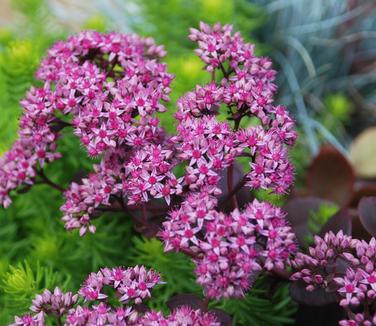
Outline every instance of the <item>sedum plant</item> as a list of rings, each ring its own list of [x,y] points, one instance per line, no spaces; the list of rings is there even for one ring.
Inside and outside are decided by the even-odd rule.
[[[6,274],[1,289],[16,299],[9,303],[25,306],[29,298],[37,292],[29,314],[15,318],[14,325],[106,325],[229,325],[231,321],[279,324],[286,322],[283,318],[257,318],[265,302],[278,301],[270,310],[279,311],[289,305],[285,288],[275,292],[270,301],[260,300],[258,291],[268,286],[263,276],[268,275],[277,280],[291,280],[290,293],[299,301],[309,300],[318,294],[322,302],[337,301],[347,315],[340,320],[340,325],[371,325],[375,323],[375,239],[359,240],[347,234],[357,220],[343,209],[352,202],[346,188],[353,191],[353,173],[336,151],[326,149],[310,169],[309,190],[342,206],[339,212],[319,223],[324,224],[312,247],[304,254],[305,239],[297,230],[315,233],[321,225],[312,230],[289,224],[301,210],[292,210],[290,202],[287,219],[282,208],[264,201],[270,194],[285,194],[293,181],[293,170],[288,158],[288,150],[295,142],[294,122],[284,107],[273,105],[275,72],[269,60],[255,56],[253,45],[245,42],[239,33],[233,33],[230,25],[209,25],[201,23],[199,29],[191,29],[189,39],[197,44],[195,52],[203,63],[210,81],[195,88],[178,99],[175,116],[176,134],[167,134],[158,117],[166,111],[173,77],[162,60],[166,51],[149,38],[113,33],[83,32],[53,46],[37,70],[38,88],[32,88],[21,102],[23,108],[18,137],[12,148],[0,159],[0,202],[5,208],[10,206],[16,192],[23,193],[35,185],[44,184],[63,194],[65,202],[61,207],[66,230],[78,229],[82,237],[76,256],[85,251],[85,239],[92,237],[93,242],[86,242],[93,252],[98,248],[97,261],[91,269],[103,264],[100,250],[106,249],[95,244],[95,239],[117,245],[132,223],[135,232],[148,238],[133,237],[133,247],[123,263],[158,267],[169,281],[161,290],[161,275],[143,266],[113,268],[114,264],[109,258],[107,267],[89,275],[78,291],[65,292],[55,285],[62,280],[49,269],[40,269],[35,275],[27,262]],[[48,178],[49,167],[65,153],[63,139],[68,139],[71,128],[89,159],[82,162],[95,162],[89,175],[78,173],[68,187]],[[369,233],[374,236],[374,197],[361,199],[358,209],[359,219]],[[64,244],[56,240],[54,247],[45,233],[46,240],[40,238],[32,245],[52,259]],[[112,223],[123,227],[118,234],[105,234],[114,227],[100,216],[108,213],[123,215],[129,219]],[[335,173],[331,173],[322,155],[336,158]],[[323,185],[334,179],[343,186],[332,189]],[[315,206],[321,202],[309,198],[297,202]],[[258,304],[254,316],[247,317],[248,308]],[[12,237],[15,229],[10,225],[6,236]],[[156,285],[155,298],[147,303]],[[297,253],[299,242],[303,243],[302,252]],[[68,288],[69,278],[62,288]]]
[[[164,325],[220,325],[213,313],[194,310],[186,306],[175,309],[169,316],[165,317],[160,311],[142,311],[142,302],[150,298],[152,288],[162,283],[160,275],[152,270],[147,270],[143,266],[125,269],[121,267],[111,269],[105,268],[96,273],[90,274],[76,295],[71,292],[63,293],[57,286],[52,293],[46,289],[41,295],[37,295],[33,301],[30,309],[35,314],[28,314],[21,317],[16,316],[14,325],[44,325],[48,315],[57,321],[58,325],[62,325],[65,318],[64,324],[73,326],[84,325]],[[112,306],[108,303],[103,303],[103,299],[117,301],[120,306]],[[113,298],[103,292],[106,288],[114,290]],[[78,304],[79,297],[83,299],[85,304]],[[88,303],[93,303],[102,300],[96,305],[89,306]]]
[[[317,236],[313,247],[311,247],[308,254],[298,253],[291,265],[298,270],[290,277],[294,281],[302,281],[306,285],[306,289],[311,292],[318,288],[323,288],[329,293],[334,293],[340,306],[345,309],[347,318],[338,322],[342,326],[364,325],[365,326],[376,324],[376,315],[373,303],[376,297],[376,275],[375,268],[376,242],[374,237],[369,242],[356,239],[344,234],[341,229],[336,235],[330,231],[322,238]]]
[[[115,211],[130,216],[137,231],[148,236],[156,235],[163,240],[166,251],[176,250],[191,258],[194,265],[197,283],[203,287],[204,299],[200,310],[206,311],[210,302],[224,298],[243,297],[252,285],[252,281],[263,270],[278,274],[288,266],[290,255],[296,251],[295,237],[281,209],[268,203],[250,199],[244,201],[240,193],[246,189],[270,189],[276,193],[285,193],[292,182],[292,167],[288,160],[288,149],[295,141],[294,123],[284,106],[273,106],[273,95],[277,89],[273,82],[275,74],[268,59],[255,56],[252,45],[244,42],[239,33],[232,34],[232,26],[216,24],[212,27],[202,23],[199,30],[191,29],[190,39],[198,44],[197,54],[204,63],[211,80],[207,85],[200,85],[179,99],[176,112],[177,133],[169,136],[162,128],[156,115],[166,110],[164,103],[169,99],[171,76],[161,60],[165,53],[163,47],[156,45],[152,39],[115,33],[83,32],[53,46],[39,68],[36,75],[43,85],[38,88],[32,88],[22,102],[24,113],[20,120],[19,138],[0,161],[0,202],[7,207],[12,203],[12,193],[27,191],[32,185],[45,184],[64,194],[65,202],[61,208],[66,229],[79,229],[80,235],[96,231],[95,221],[102,213]],[[98,161],[89,175],[71,183],[68,189],[52,181],[46,173],[46,165],[60,158],[58,139],[66,136],[68,128],[72,128],[88,155]],[[247,168],[236,179],[239,158],[248,161]],[[50,296],[64,297],[59,289],[53,295],[48,291],[44,296],[50,306]],[[39,322],[43,314],[38,313],[35,317],[27,317],[25,323]],[[75,297],[68,294],[69,312]],[[96,280],[89,288],[97,289]],[[107,311],[103,304],[99,304],[101,311]],[[25,322],[21,317],[16,323]],[[105,299],[98,294],[97,300]]]

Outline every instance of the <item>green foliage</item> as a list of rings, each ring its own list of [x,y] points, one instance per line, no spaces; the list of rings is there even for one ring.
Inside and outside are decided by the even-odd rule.
[[[102,16],[98,15],[88,19],[83,26],[83,29],[95,30],[99,32],[105,32],[107,28],[107,25],[106,18]]]
[[[132,265],[141,264],[157,271],[162,275],[162,280],[167,283],[157,288],[153,291],[153,301],[150,303],[153,308],[164,310],[166,309],[166,303],[172,295],[184,293],[192,293],[201,294],[201,289],[195,282],[195,278],[193,274],[193,264],[187,256],[179,253],[165,253],[163,249],[163,245],[158,239],[154,238],[148,239],[144,238],[134,237],[132,243],[129,254],[129,257]]]
[[[41,10],[43,5],[44,5],[44,0],[13,0],[13,6],[20,12],[28,17],[34,17],[38,15]]]
[[[0,210],[0,236],[2,240],[0,244],[0,274],[7,269],[7,264],[16,262],[26,258],[29,262],[39,260],[40,266],[58,271],[60,275],[71,275],[67,289],[76,290],[89,273],[105,266],[129,265],[127,250],[131,245],[130,241],[132,230],[130,218],[120,214],[108,214],[102,217],[97,223],[98,231],[93,235],[89,234],[84,237],[80,238],[76,232],[70,233],[65,230],[59,218],[61,214],[58,209],[62,202],[61,194],[51,190],[46,186],[36,186],[29,192],[17,197],[13,205],[7,210]],[[13,312],[6,303],[13,300],[9,297],[12,293],[5,292],[0,294],[0,311],[9,311],[3,315],[10,318]],[[29,304],[33,296],[29,291],[25,296]],[[8,272],[10,276],[15,270],[11,268]]]
[[[40,57],[40,52],[39,45],[31,40],[14,40],[8,44],[0,58],[0,64],[3,78],[5,79],[5,84],[6,86],[5,93],[8,97],[7,99],[9,102],[18,101],[24,96],[30,85],[35,82],[33,75],[39,63]]]
[[[271,190],[267,190],[259,189],[261,190],[254,191],[254,197],[260,201],[266,201],[271,203],[276,206],[283,206],[283,205],[285,202],[285,197],[286,196],[273,193]]]
[[[33,75],[39,61],[40,57],[38,45],[29,40],[11,40],[5,45],[3,50],[0,54],[0,109],[2,113],[2,118],[0,121],[0,140],[2,140],[0,144],[0,154],[6,150],[16,138],[17,125],[18,123],[17,119],[21,111],[18,106],[18,102],[24,95],[26,91],[34,81]]]
[[[337,93],[333,93],[335,94],[328,94],[324,100],[326,106],[335,119],[339,119],[342,122],[346,122],[349,118],[349,114],[351,113],[352,105],[352,104],[347,97],[343,94]]]
[[[8,271],[2,277],[2,281],[0,284],[1,297],[0,301],[5,308],[10,312],[15,313],[21,313],[27,310],[31,303],[30,299],[47,288],[52,289],[56,286],[58,286],[64,290],[69,282],[69,277],[65,276],[59,270],[59,273],[53,271],[51,267],[42,267],[38,261],[33,265],[29,262],[25,260],[23,263],[19,263],[15,266],[10,266]],[[0,315],[0,321],[5,317],[9,317],[4,314],[4,309]]]
[[[349,99],[346,95],[339,93],[335,93],[329,94],[324,98],[324,103],[327,113],[319,117],[322,123],[328,130],[332,130],[335,135],[344,137],[344,130],[343,126],[348,124],[350,120],[350,115],[353,110],[353,106]]]
[[[23,19],[17,20],[18,27],[17,31],[19,34],[21,30],[22,37],[30,38],[34,40],[34,41],[43,42],[49,41],[53,33],[56,38],[59,32],[57,28],[50,28],[55,25],[48,26],[50,22],[50,15],[47,4],[46,0],[11,0],[14,8],[16,10],[23,16]]]
[[[213,307],[222,309],[233,316],[233,325],[243,325],[262,326],[266,325],[271,326],[276,326],[289,324],[293,324],[293,316],[296,311],[296,305],[289,295],[287,283],[280,286],[272,292],[267,294],[266,289],[270,288],[270,285],[265,277],[260,276],[244,299],[234,299],[224,300],[218,305],[214,304]]]
[[[6,28],[0,28],[0,51],[11,42],[13,38],[13,34],[12,34],[11,30],[10,30]]]
[[[308,244],[312,244],[313,242],[313,236],[314,234],[318,234],[321,229],[328,221],[339,209],[337,205],[329,203],[325,204],[320,205],[319,210],[316,212],[311,212],[309,218],[308,222],[308,226],[310,233],[306,238],[306,243]]]
[[[0,276],[2,280],[0,287],[0,325],[7,324],[14,314],[26,310],[35,294],[41,292],[45,287],[52,288],[57,285],[73,291],[78,289],[87,274],[104,266],[131,265],[142,264],[159,271],[167,284],[156,287],[154,299],[150,303],[152,307],[164,310],[169,296],[180,293],[194,293],[201,295],[201,289],[195,282],[192,262],[184,254],[164,253],[160,240],[140,238],[133,232],[131,219],[121,214],[107,214],[95,222],[97,233],[80,238],[76,232],[70,233],[64,229],[59,208],[63,201],[62,194],[43,185],[37,185],[21,196],[15,196],[13,205],[7,210],[0,209]],[[190,90],[198,83],[203,84],[209,81],[210,75],[203,70],[203,65],[193,52],[194,44],[187,39],[188,27],[197,27],[200,20],[210,23],[218,22],[234,24],[236,30],[241,30],[245,38],[251,38],[251,32],[262,25],[266,18],[264,10],[246,0],[185,0],[148,1],[134,0],[140,5],[143,22],[132,27],[143,34],[154,37],[160,44],[165,44],[169,54],[166,59],[169,66],[169,71],[176,74],[168,113],[160,115],[163,124],[171,133],[174,129],[172,114],[175,109],[175,102],[181,95]],[[66,37],[59,29],[51,27],[45,0],[15,0],[14,4],[24,17],[13,30],[0,30],[0,108],[2,115],[0,122],[0,154],[8,148],[16,137],[17,119],[21,111],[18,103],[28,88],[35,83],[34,72],[46,50],[56,39]],[[288,294],[286,286],[281,286],[271,296],[265,293],[265,279],[257,281],[245,300],[227,300],[215,305],[234,315],[234,324],[249,325],[279,325],[292,322],[290,318],[295,309]],[[63,130],[64,135],[59,141],[59,149],[64,157],[48,166],[45,171],[52,180],[67,187],[72,180],[88,173],[95,161],[87,157],[77,138],[72,135],[72,129]],[[86,21],[83,29],[107,30],[108,19],[97,15]],[[260,191],[256,196],[281,204],[282,198]]]
[[[261,25],[265,21],[265,16],[261,7],[253,5],[245,0],[193,0],[189,1],[181,0],[167,0],[163,1],[153,0],[148,1],[134,0],[140,7],[143,15],[144,23],[131,26],[137,31],[146,35],[152,35],[159,42],[166,45],[167,50],[174,55],[180,53],[184,54],[187,48],[191,49],[195,46],[187,38],[188,32],[190,27],[197,27],[200,21],[204,21],[210,24],[218,22],[235,24],[236,28],[244,31],[244,36],[248,36],[250,32]]]
[[[54,35],[50,35],[50,29],[46,29],[47,19],[46,7],[43,0],[13,0],[13,6],[22,13],[23,19],[19,20],[17,26],[13,29],[0,29],[0,111],[2,114],[0,121],[0,156],[12,143],[16,137],[18,118],[21,112],[19,105],[19,101],[25,96],[25,92],[33,85],[38,86],[35,80],[34,75],[36,69],[47,48],[52,44],[55,39],[62,37],[56,30]]]

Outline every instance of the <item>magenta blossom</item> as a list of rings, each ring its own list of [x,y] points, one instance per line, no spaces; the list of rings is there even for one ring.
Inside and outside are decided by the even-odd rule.
[[[307,286],[307,290],[311,291],[320,286],[327,291],[336,293],[340,305],[344,307],[349,314],[350,319],[341,321],[339,325],[373,325],[376,319],[373,317],[376,313],[373,308],[369,303],[374,301],[376,297],[375,286],[376,264],[376,241],[373,237],[368,243],[343,234],[340,230],[337,234],[330,232],[325,234],[324,238],[315,237],[315,246],[310,248],[308,254],[298,253],[292,262],[292,266],[297,270],[290,278],[294,281],[303,281]],[[355,314],[351,312],[351,308],[362,307],[362,313]],[[346,267],[344,273],[339,267],[344,264]]]
[[[293,169],[288,157],[288,151],[295,141],[294,121],[284,106],[274,105],[273,97],[277,90],[274,81],[276,74],[269,59],[257,57],[254,53],[254,46],[244,41],[239,33],[232,33],[232,26],[216,24],[211,27],[201,22],[199,29],[191,29],[189,38],[198,44],[196,52],[211,75],[211,81],[205,85],[198,85],[177,101],[176,122],[177,133],[169,136],[160,125],[157,115],[166,111],[165,103],[169,100],[170,86],[173,77],[161,61],[166,52],[151,39],[116,33],[83,32],[53,46],[37,71],[37,78],[44,83],[42,89],[32,89],[22,102],[24,113],[21,119],[19,138],[10,151],[0,159],[0,204],[9,207],[11,192],[16,189],[29,187],[33,184],[45,183],[63,192],[66,201],[61,207],[66,230],[79,229],[80,236],[97,231],[93,221],[104,212],[121,212],[132,218],[138,231],[148,235],[160,235],[167,250],[177,250],[189,255],[193,260],[198,283],[202,285],[206,298],[239,297],[245,295],[257,274],[264,270],[272,273],[289,265],[290,255],[296,251],[295,237],[280,208],[255,200],[248,203],[238,202],[237,193],[247,187],[249,191],[262,189],[279,194],[286,193],[293,181]],[[102,287],[109,286],[115,290],[121,302],[131,301],[137,304],[150,297],[150,289],[160,282],[156,276],[140,269],[134,276],[130,270],[103,270],[90,275],[79,292],[88,301],[102,301],[93,312],[95,316],[109,308],[103,303],[107,295]],[[64,189],[47,178],[43,169],[45,164],[58,159],[57,141],[63,128],[72,128],[90,157],[98,157],[99,161],[88,175]],[[236,179],[235,171],[241,160],[245,168]],[[83,307],[78,313],[86,314]]]
[[[190,325],[205,326],[219,326],[220,324],[212,313],[184,306],[175,309],[166,317],[162,312],[150,310],[140,312],[136,307],[143,300],[151,298],[150,290],[157,284],[162,283],[159,274],[142,266],[137,266],[133,268],[104,268],[97,273],[90,274],[77,294],[63,293],[57,287],[52,294],[48,289],[35,297],[31,309],[34,313],[15,318],[15,322],[11,326],[43,326],[49,317],[55,318],[59,325],[71,326],[102,325],[125,326],[129,325],[140,326],[159,326],[163,325],[184,326]],[[104,286],[109,286],[115,289],[119,302],[114,306],[104,301],[108,297],[100,292]],[[89,301],[94,304],[77,304],[78,295],[83,297],[85,302]]]

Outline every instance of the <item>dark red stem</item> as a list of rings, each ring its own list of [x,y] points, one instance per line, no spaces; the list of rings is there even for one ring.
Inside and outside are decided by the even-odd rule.
[[[230,199],[245,185],[246,181],[246,176],[244,176],[241,180],[227,195],[222,202],[225,203]]]
[[[65,192],[66,189],[50,180],[44,173],[45,172],[41,169],[36,171],[38,176],[41,178],[41,183],[42,183],[46,184],[57,190],[61,192]]]
[[[204,312],[208,311],[208,307],[210,302],[210,298],[206,297],[205,297],[202,304],[202,309]]]
[[[235,192],[234,194],[233,191],[233,185],[234,173],[234,164],[232,164],[227,170],[227,180],[228,192],[229,194],[233,193],[233,194],[232,195],[230,198],[231,200],[231,204],[233,209],[238,208],[238,204],[236,196]]]

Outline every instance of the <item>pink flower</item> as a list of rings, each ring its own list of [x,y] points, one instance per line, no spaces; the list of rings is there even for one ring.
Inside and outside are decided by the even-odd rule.
[[[374,262],[376,257],[375,244],[375,239],[373,238],[368,242],[354,239],[350,236],[344,235],[341,230],[336,234],[328,231],[323,238],[315,236],[315,246],[310,248],[308,254],[299,253],[292,262],[292,266],[298,271],[291,276],[292,281],[303,280],[307,285],[307,289],[313,290],[317,287],[321,287],[328,291],[337,293],[338,301],[341,306],[348,307],[360,306],[360,309],[368,309],[369,303],[373,301],[376,297],[375,286],[375,267]],[[376,320],[376,318],[363,313],[359,313],[348,316],[352,319],[340,321],[340,325],[372,325]]]
[[[127,269],[119,268],[115,268],[111,270],[106,268],[96,273],[92,273],[85,281],[79,292],[79,294],[89,301],[94,301],[108,298],[102,291],[105,286],[109,286],[115,289],[119,295],[119,301],[123,302],[127,302],[134,299],[136,303],[141,303],[143,299],[150,298],[151,296],[150,290],[157,284],[161,283],[161,279],[159,275],[153,271],[148,271],[142,266],[135,266],[137,267]]]
[[[160,235],[164,241],[166,250],[189,251],[193,254],[193,260],[196,265],[197,282],[203,286],[205,295],[212,298],[231,297],[241,297],[251,287],[251,279],[263,267],[269,270],[275,267],[284,268],[290,257],[296,250],[295,237],[287,223],[281,210],[270,205],[256,201],[248,205],[242,212],[235,210],[228,215],[219,212],[214,209],[216,202],[209,194],[205,193],[198,194],[187,198],[178,211],[173,211],[170,215],[170,220],[163,223],[164,228]]]
[[[199,47],[200,48],[195,51],[199,56],[207,65],[207,70],[212,71],[217,68],[223,63],[230,58],[232,49],[237,45],[236,43],[241,41],[238,34],[231,36],[232,26],[226,25],[222,27],[220,24],[216,24],[212,27],[202,22],[200,24],[200,31],[191,27],[189,38],[193,41],[198,43]]]
[[[40,295],[36,295],[35,299],[32,301],[32,305],[30,310],[37,313],[44,312],[50,314],[52,313],[61,316],[68,312],[71,307],[76,303],[78,296],[71,293],[72,292],[63,293],[57,286],[52,293],[47,289]]]
[[[344,299],[340,301],[341,306],[355,305],[359,305],[360,302],[357,296],[362,293],[362,291],[358,286],[358,281],[354,276],[354,272],[350,269],[349,269],[346,274],[349,274],[353,277],[335,278],[334,281],[341,287],[336,291],[340,294],[345,297]]]
[[[44,318],[45,316],[43,312],[39,312],[38,314],[31,316],[33,315],[28,314],[21,317],[16,316],[15,318],[15,322],[12,324],[9,325],[12,326],[44,326]]]
[[[9,206],[11,192],[22,185],[26,187],[44,180],[41,169],[45,164],[58,158],[56,141],[62,128],[71,127],[89,155],[98,157],[99,161],[88,175],[78,182],[73,182],[64,193],[65,201],[61,208],[66,229],[79,229],[80,235],[97,230],[92,220],[106,210],[125,211],[133,217],[139,216],[142,210],[145,227],[150,216],[164,219],[163,214],[153,215],[153,204],[164,201],[163,210],[169,211],[160,235],[165,244],[165,249],[181,251],[191,256],[196,267],[197,282],[202,285],[206,296],[210,298],[239,297],[244,295],[261,269],[270,270],[283,268],[290,263],[290,257],[296,250],[295,238],[282,210],[269,204],[254,201],[238,209],[235,195],[226,198],[226,193],[236,192],[240,187],[271,190],[277,193],[286,193],[293,180],[293,170],[288,158],[288,151],[295,141],[294,122],[284,107],[273,105],[277,88],[274,83],[276,73],[269,59],[254,56],[254,45],[245,42],[239,33],[232,33],[232,26],[216,24],[212,26],[201,23],[199,29],[191,29],[189,38],[198,44],[197,53],[211,74],[211,82],[205,85],[198,85],[177,101],[177,134],[169,136],[159,124],[158,114],[166,111],[173,77],[159,59],[165,55],[163,47],[156,45],[152,39],[117,33],[82,32],[52,47],[38,69],[37,76],[45,85],[39,89],[32,89],[22,103],[24,113],[20,121],[19,139],[11,150],[0,159],[0,203]],[[151,289],[160,282],[159,274],[137,267],[133,269],[104,269],[89,276],[78,293],[88,301],[104,300],[107,296],[102,289],[108,286],[114,288],[123,305],[129,302],[138,304],[151,296]],[[113,323],[114,310],[102,302],[90,308],[78,307],[68,318],[71,324],[99,323]],[[312,257],[297,255],[295,266],[307,264],[324,265],[332,253],[321,242]],[[194,310],[182,309],[173,321],[177,325],[200,320]],[[237,160],[248,159],[248,169],[236,186],[232,179]],[[298,271],[309,286],[312,279],[321,284],[326,284],[321,272],[309,273]],[[150,322],[173,323],[169,318],[156,313],[150,313]],[[372,255],[367,251],[363,258],[367,274],[371,272]],[[222,200],[231,202],[232,210],[220,211],[219,195]],[[123,324],[128,317],[135,323],[140,316],[133,312],[115,323]],[[369,287],[364,275],[359,286]],[[40,306],[40,297],[36,302],[36,307]],[[202,325],[210,324],[210,317]]]

